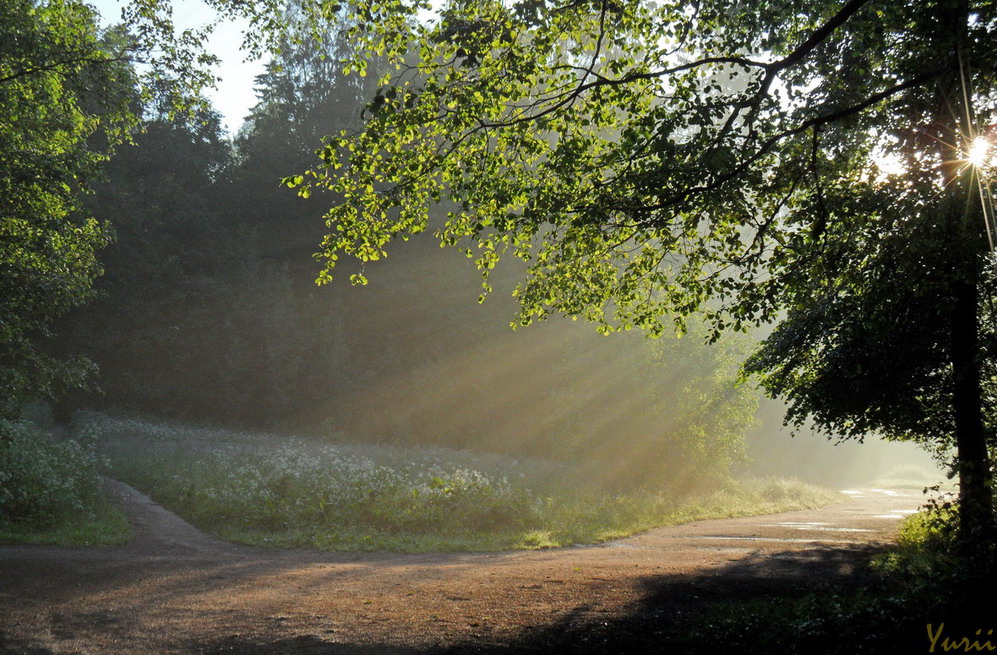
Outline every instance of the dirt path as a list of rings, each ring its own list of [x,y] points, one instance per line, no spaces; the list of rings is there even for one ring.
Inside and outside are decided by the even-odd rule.
[[[206,535],[124,484],[108,482],[136,527],[136,538],[126,546],[100,549],[0,545],[0,654],[29,654],[310,653],[314,654],[422,652],[547,651],[551,644],[573,643],[569,650],[600,652],[598,645],[609,633],[637,620],[645,631],[694,609],[700,599],[720,596],[735,599],[806,589],[820,579],[856,579],[857,567],[875,547],[890,539],[900,519],[924,501],[919,491],[854,490],[846,501],[823,509],[768,516],[708,521],[660,529],[604,545],[556,550],[483,554],[367,554],[261,550],[229,544]]]

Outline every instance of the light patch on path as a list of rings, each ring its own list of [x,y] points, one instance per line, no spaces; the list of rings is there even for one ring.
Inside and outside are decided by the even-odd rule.
[[[876,515],[876,518],[891,520],[902,520],[912,515],[917,513],[918,509],[898,509],[886,514]]]
[[[897,491],[898,490],[877,489],[874,488],[869,491],[876,493],[881,493],[890,496],[894,496],[898,497],[903,495],[903,492]]]
[[[840,527],[806,523],[800,524],[789,522],[787,523],[768,524],[762,527],[785,527],[798,530],[811,530],[821,532],[874,532],[874,530],[866,528]]]

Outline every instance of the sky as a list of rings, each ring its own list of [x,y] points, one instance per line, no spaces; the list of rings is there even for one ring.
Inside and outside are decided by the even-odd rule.
[[[265,60],[245,61],[245,53],[241,52],[242,34],[245,23],[240,21],[226,21],[216,26],[209,42],[208,50],[222,60],[214,72],[221,79],[216,89],[209,89],[207,93],[214,106],[222,115],[224,124],[231,134],[237,132],[249,111],[256,103],[254,88],[254,78],[264,70]],[[201,26],[213,20],[214,12],[199,0],[174,0],[174,20],[178,30]],[[90,0],[90,4],[97,8],[106,24],[116,22],[120,16],[121,9],[125,2],[121,0]]]

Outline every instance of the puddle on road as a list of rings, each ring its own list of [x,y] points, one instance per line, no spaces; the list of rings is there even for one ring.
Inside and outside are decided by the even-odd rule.
[[[870,491],[883,494],[888,496],[897,497],[906,495],[904,493],[892,490],[878,489],[871,489]]]
[[[604,548],[627,549],[638,549],[638,547],[626,542],[617,540],[618,541],[611,541],[595,544],[574,544],[573,547],[578,548]]]
[[[866,545],[868,542],[856,540],[816,538],[783,538],[751,536],[699,536],[690,538],[695,539],[729,541],[745,541],[766,542],[789,543],[828,543],[860,545]]]
[[[873,532],[873,530],[868,529],[845,527],[835,527],[825,523],[781,522],[783,523],[761,525],[761,527],[775,527],[790,528],[799,530],[829,532]]]

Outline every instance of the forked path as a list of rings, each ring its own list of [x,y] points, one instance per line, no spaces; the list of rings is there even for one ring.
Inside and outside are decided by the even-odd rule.
[[[891,540],[899,521],[925,501],[920,491],[851,490],[843,502],[821,509],[755,517],[705,521],[657,529],[634,537],[597,546],[481,554],[371,554],[265,550],[232,545],[206,535],[124,484],[107,483],[121,499],[136,530],[135,540],[122,547],[95,549],[0,545],[0,654],[29,654],[305,653],[316,654],[502,650],[543,651],[552,644],[569,642],[597,653],[600,635],[638,624],[646,631],[693,610],[702,597],[740,599],[807,589],[819,580],[844,579],[861,584],[854,576],[870,550]]]

